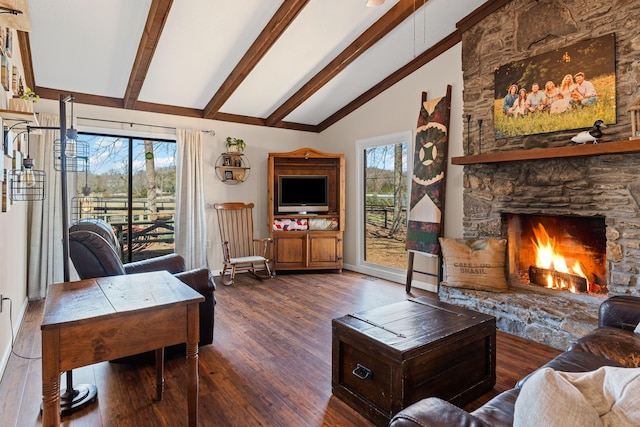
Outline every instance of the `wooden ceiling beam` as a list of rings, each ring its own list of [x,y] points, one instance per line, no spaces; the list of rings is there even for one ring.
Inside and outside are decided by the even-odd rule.
[[[62,90],[36,86],[35,91],[39,94],[42,99],[59,100],[59,96],[74,95],[74,102],[78,104],[85,104],[112,108],[123,109],[124,101],[120,98],[107,97],[82,93],[72,93]],[[203,118],[203,110],[199,109],[138,101],[133,110],[177,116],[197,118]],[[232,114],[217,112],[212,120],[216,120],[258,126],[267,126],[263,118]],[[282,121],[270,126],[277,128],[318,133],[317,126],[300,123]]]
[[[25,85],[35,91],[35,86],[36,88],[30,45],[29,33],[21,31],[17,31],[19,47],[22,61],[23,65],[25,81]]]
[[[272,125],[282,120],[343,70],[352,62],[415,12],[420,7],[425,4],[427,0],[401,0],[365,31],[351,44],[293,95],[272,113],[266,120],[267,125]]]
[[[153,0],[149,10],[145,27],[139,45],[123,100],[125,109],[134,109],[153,57],[159,40],[173,2],[173,0]]]
[[[219,110],[264,56],[270,49],[303,9],[309,2],[309,0],[290,0],[283,3],[230,74],[223,83],[204,109],[204,118],[213,118]]]
[[[69,95],[73,95],[75,104],[76,103],[107,107],[123,109],[123,102],[122,98],[116,98],[75,92],[71,92],[66,90],[35,86],[36,87],[31,89],[38,94],[42,99],[59,100],[60,95],[66,96]]]
[[[346,116],[377,96],[385,90],[406,77],[451,48],[456,44],[461,41],[463,33],[482,20],[510,2],[512,0],[493,0],[480,6],[458,22],[456,25],[457,30],[434,45],[415,58],[410,62],[393,73],[345,106],[340,109],[317,125],[317,131],[321,132]]]
[[[433,46],[422,53],[410,62],[393,73],[364,93],[317,125],[318,132],[322,132],[329,127],[380,94],[384,91],[411,74],[423,66],[451,48],[461,41],[461,33],[457,29],[453,33],[441,40]]]

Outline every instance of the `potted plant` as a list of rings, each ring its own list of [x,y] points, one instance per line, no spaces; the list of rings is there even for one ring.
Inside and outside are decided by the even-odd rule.
[[[20,96],[21,99],[30,101],[34,104],[38,102],[39,98],[39,96],[28,87],[26,87],[26,91]]]
[[[33,104],[37,103],[40,97],[27,86],[25,91],[21,84],[18,90],[18,97],[9,99],[9,109],[14,111],[29,112],[34,112]]]
[[[231,153],[236,152],[243,152],[245,147],[246,147],[246,143],[241,139],[237,138],[227,137],[226,140],[227,152]]]

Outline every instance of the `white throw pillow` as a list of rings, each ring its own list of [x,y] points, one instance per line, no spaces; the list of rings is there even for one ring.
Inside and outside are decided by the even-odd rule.
[[[516,402],[514,416],[514,427],[543,426],[547,427],[632,426],[640,425],[640,368],[619,368],[606,366],[590,372],[570,373],[556,371],[550,368],[545,368],[536,372],[524,383]]]
[[[640,322],[636,327],[634,331],[634,333],[640,335]]]

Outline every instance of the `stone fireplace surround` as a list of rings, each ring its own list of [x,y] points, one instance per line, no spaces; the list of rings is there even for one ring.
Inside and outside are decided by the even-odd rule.
[[[637,0],[606,0],[584,6],[584,2],[577,0],[511,0],[478,22],[464,29],[462,40],[464,87],[464,117],[471,114],[470,129],[465,129],[463,145],[469,154],[568,146],[575,131],[496,140],[492,135],[493,73],[495,68],[512,61],[551,51],[579,41],[611,33],[616,33],[616,80],[617,124],[607,128],[601,143],[629,139],[631,125],[627,108],[640,94],[640,37],[637,32],[640,16]],[[603,216],[605,220],[607,244],[607,278],[609,295],[624,294],[640,295],[640,154],[633,153],[469,165],[464,167],[464,212],[463,229],[465,238],[507,238],[506,213],[547,215]],[[443,300],[496,316],[499,329],[563,350],[576,339],[597,326],[597,307],[606,296],[576,295],[565,292],[551,291],[510,281],[510,290],[505,293],[466,290],[441,286],[439,296]],[[477,122],[483,118],[483,136],[480,142]],[[538,26],[525,25],[532,20],[545,23]]]
[[[638,294],[638,278],[640,274],[640,208],[640,154],[625,154],[563,159],[527,161],[499,164],[466,166],[465,170],[464,217],[464,238],[507,237],[506,213],[554,215],[603,216],[605,220],[607,243],[607,281],[610,294]],[[567,292],[550,291],[510,281],[510,291],[502,294],[442,287],[439,295],[443,300],[494,315],[498,318],[498,328],[564,350],[570,343],[596,326],[598,306],[606,296],[574,295]]]

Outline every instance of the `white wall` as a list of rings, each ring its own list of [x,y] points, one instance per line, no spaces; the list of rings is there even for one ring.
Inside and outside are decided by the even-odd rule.
[[[0,293],[5,298],[10,298],[10,300],[2,301],[2,311],[0,315],[0,378],[9,357],[11,348],[11,325],[9,321],[11,313],[13,327],[16,334],[27,305],[26,292],[27,252],[27,202],[18,202],[10,206],[10,212],[0,213]],[[12,307],[10,314],[10,303]]]
[[[463,155],[463,104],[462,100],[463,82],[461,56],[461,45],[460,43],[387,90],[320,134],[320,150],[345,154],[347,199],[346,213],[347,221],[344,240],[344,256],[346,268],[357,269],[356,246],[363,244],[356,239],[356,218],[358,214],[356,207],[356,188],[359,178],[356,173],[356,153],[355,144],[357,140],[402,132],[410,130],[414,136],[420,105],[422,92],[426,91],[429,99],[445,96],[447,84],[452,86],[452,98],[449,143],[449,158]],[[462,194],[463,166],[454,166],[449,163],[446,192],[445,221],[445,235],[449,237],[462,237]],[[425,260],[423,256],[416,255],[416,268],[435,272],[435,263]],[[417,281],[432,282],[427,276],[415,275]],[[414,286],[434,289],[425,283],[414,282]]]
[[[10,206],[10,212],[0,212],[0,294],[5,298],[10,298],[10,300],[1,301],[2,309],[0,316],[0,377],[3,372],[9,357],[11,348],[10,302],[12,306],[12,320],[13,328],[16,334],[27,305],[26,289],[27,255],[27,202],[17,202]],[[16,65],[22,74],[22,62],[19,49],[14,49],[9,68]],[[8,101],[11,96],[11,92],[6,92],[0,86],[0,109],[7,109]],[[6,170],[13,170],[12,159],[1,154],[0,156]],[[17,33],[13,30],[13,41],[17,40]]]

